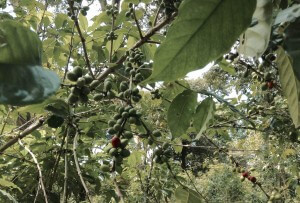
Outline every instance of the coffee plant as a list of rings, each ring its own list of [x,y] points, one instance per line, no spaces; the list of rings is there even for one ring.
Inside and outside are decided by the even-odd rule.
[[[150,203],[169,202],[188,203],[211,202],[266,202],[271,203],[300,202],[300,141],[299,137],[300,115],[300,0],[294,0],[81,0],[0,0],[0,198],[1,202],[92,202],[141,202]]]

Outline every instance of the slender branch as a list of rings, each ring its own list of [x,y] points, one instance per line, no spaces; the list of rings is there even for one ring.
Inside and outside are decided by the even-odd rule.
[[[135,11],[135,9],[134,7],[133,13],[134,19],[139,33],[140,37],[140,39],[143,39],[144,38],[142,33],[141,28],[137,19]]]
[[[73,145],[73,152],[74,160],[76,167],[77,172],[85,191],[88,198],[88,200],[90,203],[92,202],[90,196],[89,191],[82,176],[82,174],[78,160],[76,151],[78,143],[78,139],[79,135],[77,128],[76,130],[76,134],[74,138]]]
[[[143,39],[141,39],[138,41],[136,43],[131,49],[132,50],[137,48],[141,46],[149,40],[156,32],[169,23],[175,18],[177,14],[175,12],[170,18],[166,18],[162,21],[156,26],[149,30],[145,35]],[[107,69],[96,78],[99,80],[103,80],[111,73],[115,71],[118,67],[117,64],[118,65],[122,64],[126,59],[126,57],[124,54],[116,63],[117,65],[115,66],[113,66]]]
[[[41,20],[37,29],[37,33],[39,34],[42,28],[42,22],[44,18],[44,17],[49,5],[48,2],[48,0],[45,0],[45,7],[43,11],[43,13],[41,19]]]
[[[120,199],[120,202],[123,203],[124,203],[124,201],[123,194],[122,194],[120,189],[117,183],[116,179],[114,179],[114,183],[116,190],[117,195]]]
[[[70,131],[69,127],[68,129],[67,136],[65,142],[66,142],[65,149],[65,159],[64,157],[65,167],[64,181],[63,194],[62,203],[67,203],[67,188],[68,172],[68,156],[67,152],[68,148],[68,139]]]
[[[109,60],[110,64],[112,62],[113,50],[114,36],[110,36],[111,38],[111,43],[109,56]],[[112,34],[114,30],[115,20],[115,16],[113,11],[112,14],[112,23],[111,28],[111,32]],[[115,1],[115,0],[112,0],[112,6],[114,9]]]
[[[148,40],[147,43],[160,44],[162,43],[156,41]]]
[[[160,4],[155,15],[153,26],[156,26],[158,19],[161,8],[161,5],[163,4]]]
[[[64,83],[64,81],[65,81],[68,70],[69,65],[73,49],[73,44],[74,36],[75,24],[72,29],[72,33],[71,40],[69,46],[69,53],[66,66],[65,69],[62,83]]]
[[[23,138],[30,134],[31,133],[35,130],[42,126],[44,123],[45,119],[46,118],[42,117],[40,118],[34,123],[27,128],[23,131],[17,136],[8,141],[8,142],[1,147],[0,148],[0,154],[1,154],[7,149],[13,145],[17,142],[18,142],[18,140]]]
[[[77,15],[75,13],[73,5],[71,2],[71,0],[68,0],[69,5],[73,16],[75,16],[74,22],[81,41],[83,50],[86,63],[87,66],[90,74],[93,78],[95,78],[92,71],[90,63],[88,56],[87,50],[86,48],[85,39],[83,35],[80,27],[79,24],[77,17]]]
[[[34,203],[36,203],[37,199],[39,195],[40,189],[41,188],[40,185],[40,181],[39,179],[37,190],[34,201]]]
[[[41,169],[39,164],[36,158],[36,157],[32,151],[22,143],[21,139],[18,139],[18,142],[20,145],[21,146],[30,154],[34,161],[37,167],[39,174],[39,181],[41,186],[41,190],[42,189],[45,200],[46,203],[48,203],[47,196],[45,188],[43,181],[43,178]]]

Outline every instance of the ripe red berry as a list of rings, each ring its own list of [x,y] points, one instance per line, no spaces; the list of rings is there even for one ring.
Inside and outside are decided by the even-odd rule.
[[[243,177],[247,178],[249,176],[249,172],[245,171],[247,172],[243,172],[242,175]]]
[[[267,85],[269,89],[272,89],[274,87],[274,83],[272,81],[268,81],[270,82],[267,82]]]
[[[254,176],[249,176],[248,179],[250,181],[253,183],[256,183],[257,180],[256,179]]]
[[[112,146],[115,148],[116,148],[120,147],[121,143],[120,138],[116,136],[114,136],[111,141]]]

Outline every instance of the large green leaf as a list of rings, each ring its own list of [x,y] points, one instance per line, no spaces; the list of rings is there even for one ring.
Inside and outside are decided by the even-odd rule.
[[[190,122],[192,118],[193,113],[195,112],[195,108],[197,104],[197,94],[194,92],[190,90],[185,90],[185,91],[179,94],[172,102],[168,110],[167,117],[168,124],[172,134],[172,137],[178,137],[183,135],[186,131],[190,125]]]
[[[300,81],[300,18],[298,18],[295,22],[291,23],[285,32],[286,36],[285,42],[284,43],[284,47],[285,49],[292,58],[292,66],[294,70],[294,72],[299,81]]]
[[[193,190],[187,188],[183,188],[182,185],[175,190],[175,193],[176,203],[199,203],[203,202],[200,195],[196,192]]]
[[[22,105],[42,102],[44,100],[55,92],[59,87],[60,81],[57,75],[53,72],[48,70],[44,70],[41,66],[42,57],[41,59],[42,48],[41,43],[37,35],[29,29],[14,21],[10,20],[5,20],[0,23],[0,103],[15,105]]]
[[[186,0],[181,3],[178,16],[168,31],[166,39],[156,51],[154,59],[154,67],[152,75],[144,82],[165,81],[171,81],[183,77],[189,72],[203,67],[211,61],[219,57],[229,50],[240,34],[250,25],[252,17],[256,4],[256,0]]]
[[[300,126],[300,105],[299,101],[300,95],[299,96],[300,90],[300,83],[298,79],[296,77],[294,73],[290,58],[285,52],[281,46],[277,51],[277,57],[276,61],[278,66],[280,79],[281,84],[283,92],[286,98],[287,98],[289,111],[295,126],[298,127]]]
[[[245,33],[241,35],[240,40],[240,44],[238,48],[239,53],[247,56],[254,57],[258,58],[259,57],[263,54],[268,46],[270,38],[272,23],[272,10],[273,6],[272,4],[272,0],[257,0],[257,5],[255,11],[253,15],[253,18],[255,25],[247,29]]]
[[[195,128],[198,132],[196,139],[199,139],[202,134],[206,129],[207,125],[211,120],[213,117],[215,108],[214,107],[214,102],[212,98],[210,97],[202,101],[198,106],[193,117],[193,124]]]

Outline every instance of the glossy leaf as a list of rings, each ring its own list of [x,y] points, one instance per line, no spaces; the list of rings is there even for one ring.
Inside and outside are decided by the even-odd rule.
[[[60,84],[60,80],[54,72],[48,70],[44,70],[41,66],[41,54],[42,50],[41,43],[37,35],[29,29],[14,21],[7,20],[0,23],[0,99],[0,103],[15,105],[23,105],[37,103],[41,102],[54,93],[58,88]]]
[[[276,64],[277,62],[279,72],[280,80],[283,92],[286,98],[287,98],[289,111],[295,127],[299,127],[300,125],[300,97],[299,99],[300,84],[299,80],[296,77],[294,73],[290,58],[285,52],[281,46],[277,51],[277,57]]]
[[[197,131],[198,133],[196,139],[199,139],[202,134],[206,129],[209,122],[213,119],[214,111],[214,104],[215,106],[213,99],[210,97],[202,101],[198,106],[193,117],[193,125]]]
[[[292,58],[291,63],[297,78],[300,82],[300,18],[294,22],[289,25],[285,32],[286,38],[284,43],[284,47],[287,52]]]
[[[164,81],[171,81],[183,77],[189,72],[203,67],[210,62],[216,59],[229,50],[240,34],[250,25],[253,12],[256,4],[256,0],[196,0],[186,0],[181,3],[178,16],[168,31],[166,39],[161,45],[155,53],[153,73],[145,82]]]
[[[200,195],[196,192],[193,190],[187,188],[183,188],[182,185],[175,190],[175,193],[176,203],[199,203],[203,202]]]
[[[246,56],[258,58],[259,57],[265,52],[269,43],[271,31],[272,23],[272,10],[273,6],[271,0],[257,0],[257,5],[255,11],[253,15],[253,20],[255,25],[247,29],[245,33],[241,35],[240,40],[240,45],[238,48],[238,52]]]
[[[176,96],[169,107],[167,117],[168,125],[171,131],[173,137],[178,137],[183,135],[186,131],[190,125],[190,122],[196,106],[197,104],[197,94],[194,92],[190,90],[185,90],[185,91]]]

